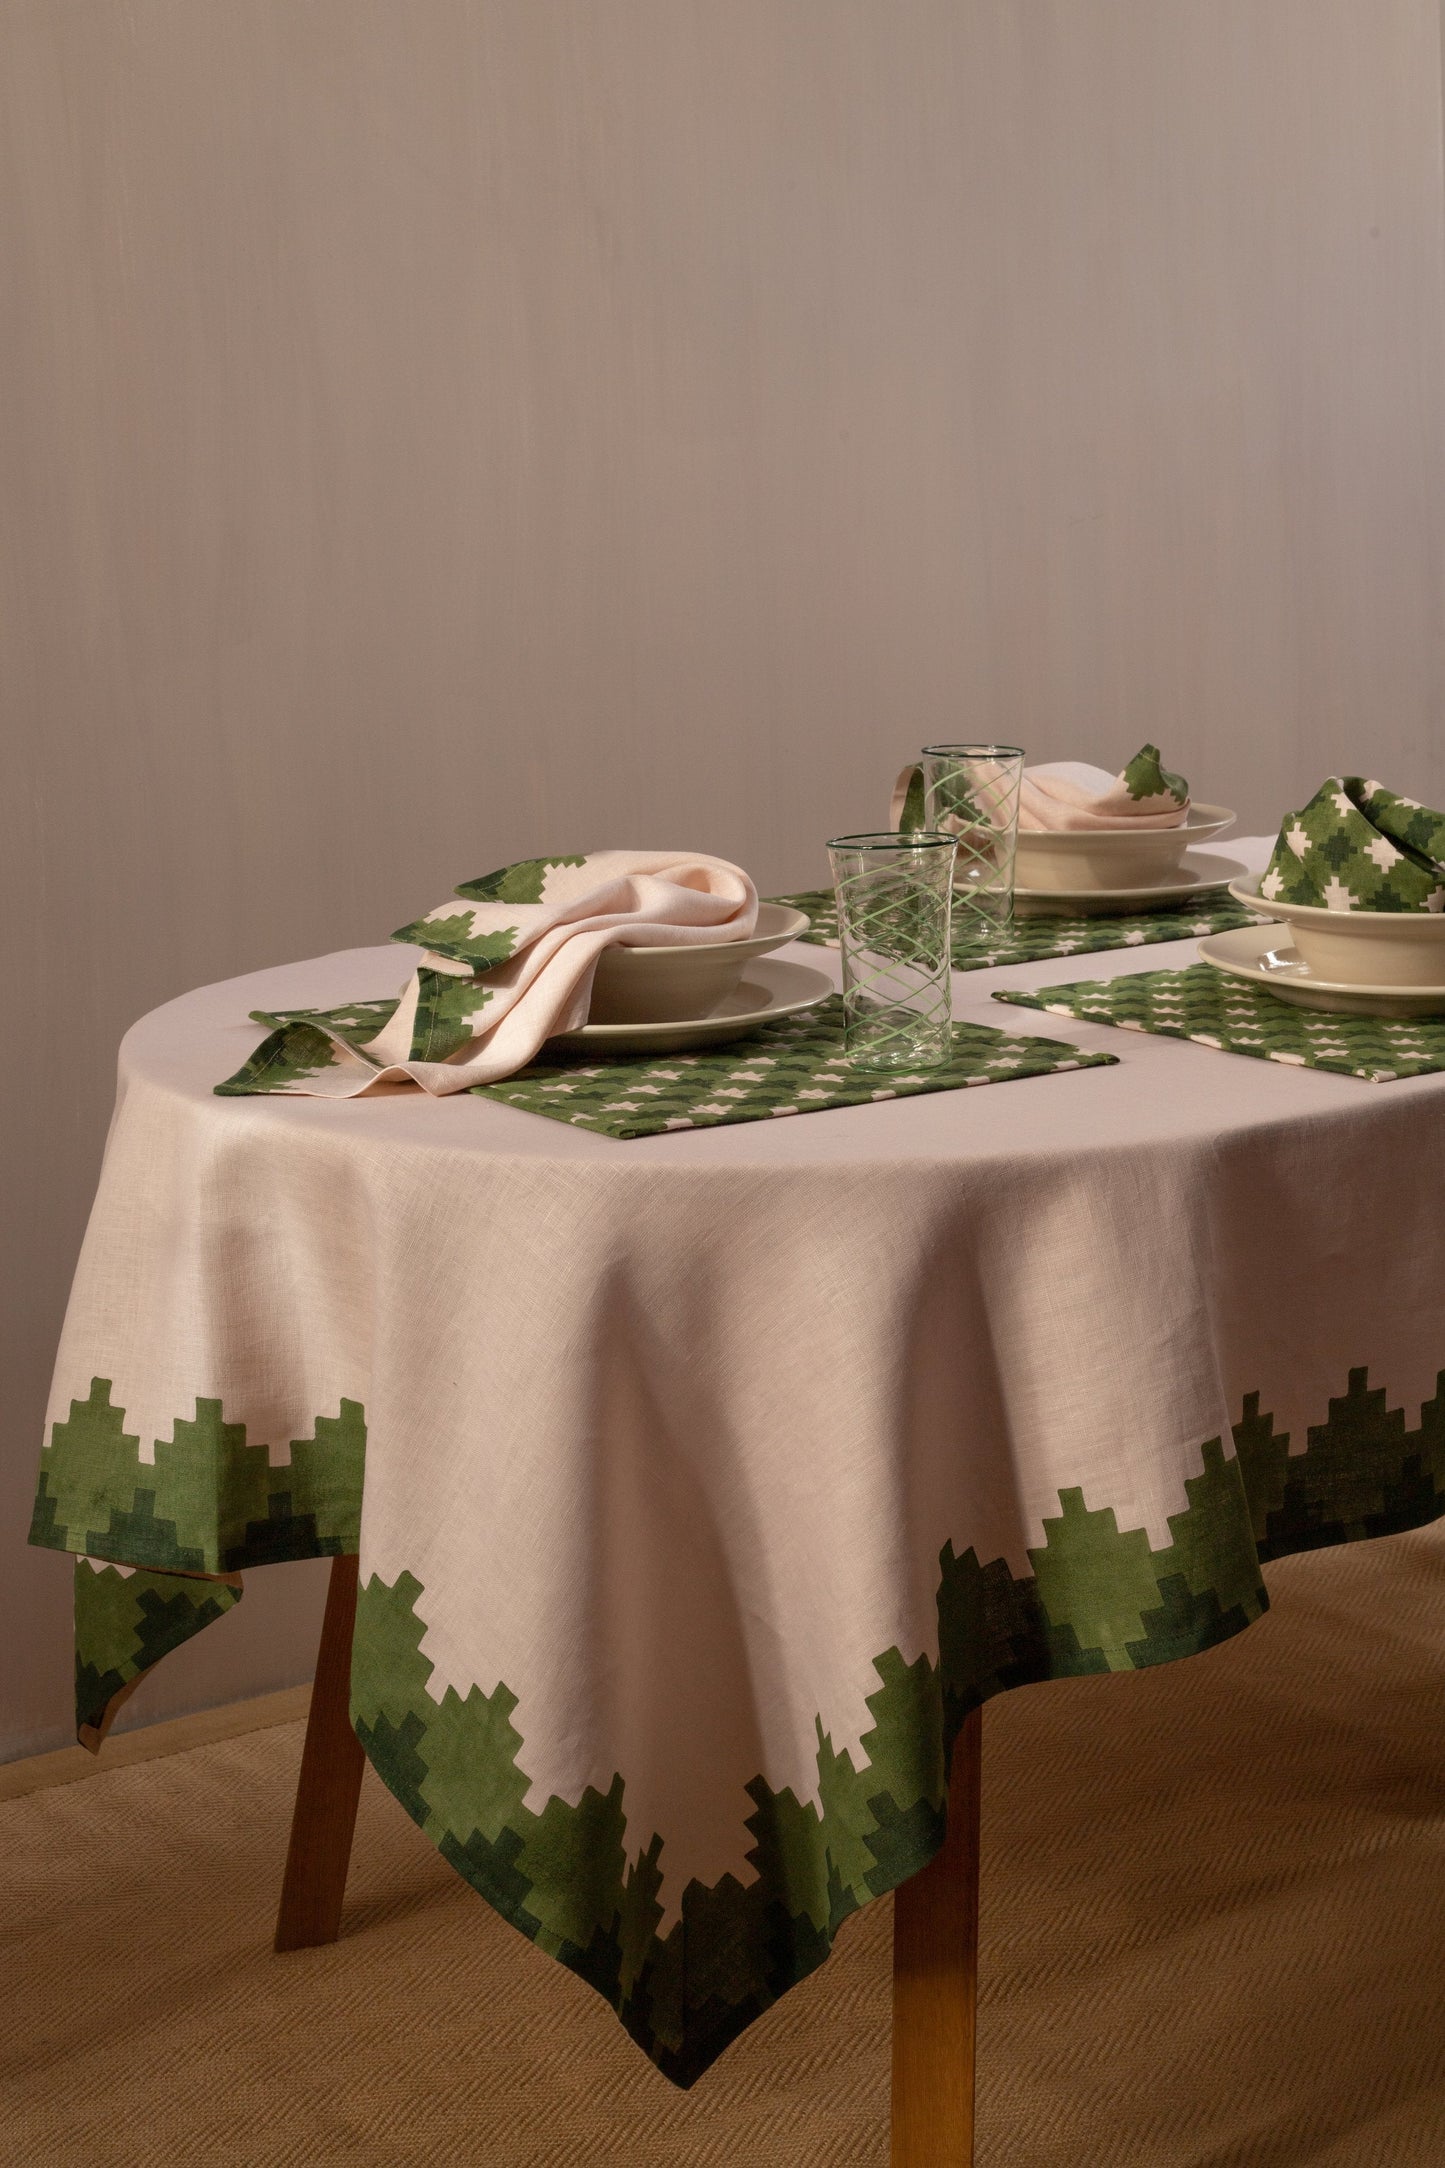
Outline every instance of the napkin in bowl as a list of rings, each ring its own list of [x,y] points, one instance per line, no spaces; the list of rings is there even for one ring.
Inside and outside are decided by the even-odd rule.
[[[1164,769],[1158,748],[1146,743],[1117,776],[1083,762],[1044,763],[1024,770],[1020,797],[1019,828],[1037,831],[1071,831],[1119,827],[1174,828],[1184,824],[1190,807],[1189,786],[1183,778]]]
[[[1445,816],[1366,778],[1332,776],[1300,811],[1286,816],[1259,891],[1262,899],[1340,911],[1440,911],[1445,908]]]
[[[1190,803],[1188,783],[1164,768],[1158,749],[1147,743],[1117,776],[1090,764],[1079,762],[1046,763],[1023,769],[1018,822],[1021,830],[1044,831],[1133,828],[1175,828],[1186,822]],[[922,769],[912,764],[900,774],[893,793],[891,824],[904,832],[926,825]]]
[[[614,850],[583,855],[525,860],[461,885],[450,900],[392,935],[425,951],[399,999],[332,1010],[253,1014],[274,1031],[240,1073],[217,1089],[228,1096],[267,1091],[348,1098],[379,1082],[414,1082],[432,1094],[449,1094],[511,1075],[531,1062],[547,1038],[585,1024],[597,959],[609,945],[682,945],[746,939],[755,931],[758,894],[749,876],[735,864],[700,854]]]

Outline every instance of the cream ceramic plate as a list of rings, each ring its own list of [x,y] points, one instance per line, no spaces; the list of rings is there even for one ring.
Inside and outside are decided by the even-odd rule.
[[[1019,830],[1017,834],[1016,884],[1036,892],[1120,891],[1176,875],[1188,848],[1212,840],[1233,824],[1236,815],[1226,807],[1194,801],[1183,824],[1172,829],[1122,825],[1106,828],[1061,831]]]
[[[1263,918],[1285,924],[1291,941],[1320,983],[1376,989],[1394,987],[1414,995],[1433,988],[1445,992],[1445,913],[1410,911],[1333,910],[1266,899],[1260,895],[1260,875],[1230,884],[1230,894]]]
[[[1118,889],[1032,890],[1017,882],[1014,890],[1017,915],[1027,917],[1146,911],[1205,895],[1247,875],[1247,868],[1240,862],[1199,854],[1188,854],[1174,871],[1145,884]]]
[[[765,901],[759,903],[755,933],[746,939],[689,944],[610,947],[598,960],[589,1015],[598,1024],[653,1023],[694,1019],[709,1012],[739,985],[746,965],[807,931],[809,916],[795,908]]]
[[[1209,936],[1199,942],[1200,957],[1224,974],[1267,989],[1274,996],[1297,1007],[1341,1014],[1399,1018],[1445,1014],[1445,987],[1353,984],[1326,980],[1316,976],[1290,940],[1290,929],[1278,923],[1248,927]]]
[[[577,1032],[559,1035],[548,1042],[548,1048],[577,1052],[592,1050],[610,1053],[680,1051],[725,1043],[742,1037],[771,1022],[814,1007],[837,990],[833,980],[821,970],[795,963],[763,959],[753,964],[739,984],[701,1016],[652,1022],[590,1023]]]

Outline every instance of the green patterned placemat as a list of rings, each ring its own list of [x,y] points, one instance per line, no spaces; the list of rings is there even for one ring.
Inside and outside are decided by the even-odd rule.
[[[955,931],[952,959],[954,969],[963,971],[1196,937],[1257,923],[1258,917],[1221,892],[1204,900],[1156,912],[1098,916],[1018,918],[991,939]],[[805,911],[811,919],[810,930],[799,938],[813,944],[837,948],[838,934],[835,899],[832,890],[818,890],[770,899]]]
[[[1376,1082],[1445,1071],[1445,1018],[1387,1019],[1305,1011],[1200,963],[1183,970],[1159,970],[1025,991],[995,991],[996,1000],[1132,1030],[1186,1039],[1205,1046],[1297,1067],[1312,1067]]]
[[[660,1057],[629,1056],[581,1067],[574,1058],[542,1058],[511,1078],[476,1088],[471,1093],[620,1139],[751,1121],[1113,1064],[1117,1058],[1046,1038],[1014,1036],[990,1027],[955,1023],[953,1057],[941,1066],[902,1072],[854,1067],[843,1056],[841,998],[835,994],[810,1011],[768,1026],[755,1036],[704,1052]]]

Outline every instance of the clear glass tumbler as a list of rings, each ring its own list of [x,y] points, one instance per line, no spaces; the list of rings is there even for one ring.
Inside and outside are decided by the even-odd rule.
[[[859,834],[834,838],[828,846],[835,881],[843,975],[846,1056],[861,1065],[887,1068],[937,1065],[948,1058],[951,1042],[951,912],[956,838],[952,833],[921,831]]]
[[[923,817],[928,829],[953,835],[958,846],[954,874],[955,903],[961,914],[956,930],[965,940],[972,929],[982,933],[1008,923],[1012,919],[1019,796],[1025,755],[1020,748],[990,744],[937,744],[924,747],[921,762],[924,796]]]

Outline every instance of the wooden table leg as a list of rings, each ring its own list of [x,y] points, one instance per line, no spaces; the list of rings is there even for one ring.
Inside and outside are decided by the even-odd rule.
[[[979,1846],[982,1708],[967,1717],[954,1748],[947,1833],[943,1847],[931,1864],[895,1891],[892,2071],[892,2168],[970,2168],[973,2161],[975,2049],[979,1900]]]
[[[333,1558],[274,1943],[278,1953],[337,1940],[365,1755],[349,1719],[351,1649],[358,1588],[358,1558],[353,1555]]]

